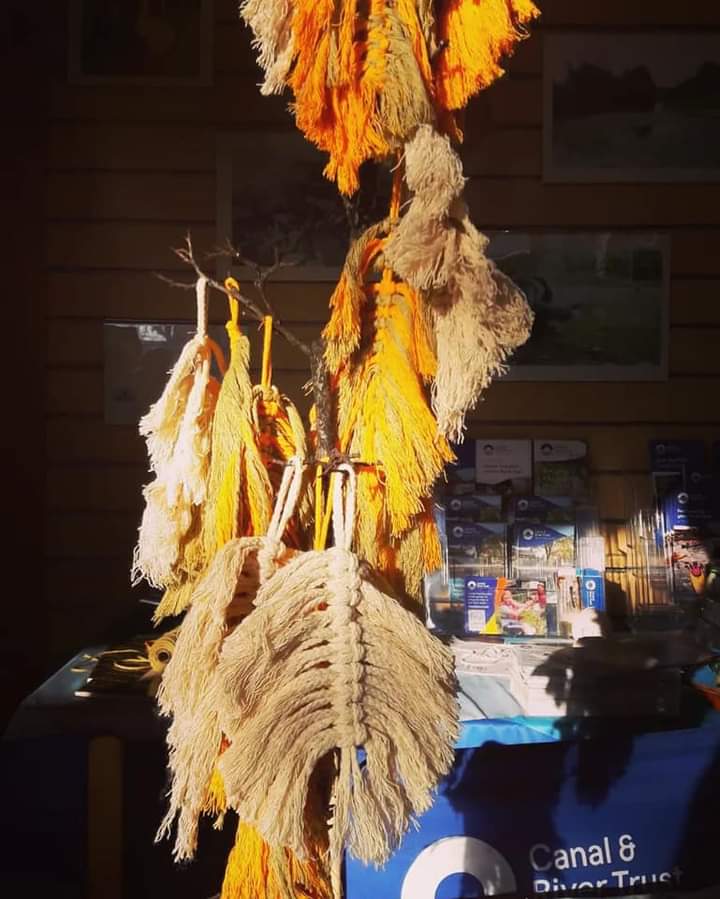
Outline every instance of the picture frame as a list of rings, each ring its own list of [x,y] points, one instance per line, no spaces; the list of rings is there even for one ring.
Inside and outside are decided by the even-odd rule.
[[[545,182],[604,183],[642,182],[665,183],[690,182],[720,182],[720,30],[700,31],[567,32],[547,34],[544,41],[543,86],[543,173]]]
[[[276,130],[225,133],[217,137],[217,241],[219,247],[231,245],[254,263],[272,265],[275,246],[284,262],[291,263],[273,273],[273,281],[331,282],[337,280],[344,262],[350,239],[346,213],[335,185],[324,177],[325,156],[296,131]],[[218,264],[218,276],[224,276],[231,272],[239,281],[253,279],[252,269],[239,263],[229,266],[228,260],[221,257]]]
[[[536,317],[529,341],[510,358],[507,381],[660,381],[668,378],[668,354],[670,275],[670,240],[666,234],[651,231],[511,232],[490,232],[488,254],[525,294]]]
[[[69,0],[68,80],[73,85],[137,85],[166,87],[209,86],[213,79],[213,46],[214,0]]]
[[[137,427],[140,419],[158,399],[166,385],[168,372],[173,368],[185,345],[196,333],[196,323],[188,321],[137,321],[107,320],[103,323],[103,370],[104,424]],[[227,345],[225,327],[211,324],[208,328],[209,335],[223,348]],[[213,374],[218,377],[217,364],[213,363]]]

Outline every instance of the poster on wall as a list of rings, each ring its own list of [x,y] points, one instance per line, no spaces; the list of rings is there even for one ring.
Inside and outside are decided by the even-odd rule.
[[[716,31],[698,32],[567,33],[547,35],[544,47],[544,174],[546,181],[597,182],[645,182],[720,181],[720,40]]]
[[[217,244],[221,247],[231,244],[247,260],[267,266],[274,264],[276,251],[286,265],[273,273],[273,280],[298,281],[335,281],[340,274],[350,242],[348,215],[336,187],[323,173],[328,158],[294,129],[223,134],[219,136],[217,150]],[[361,227],[385,218],[389,194],[390,172],[377,166],[366,166],[361,193]],[[232,273],[241,280],[251,276],[251,269],[235,259]],[[219,276],[226,273],[228,264],[221,261]]]
[[[660,380],[667,377],[668,335],[669,255],[668,237],[655,232],[573,232],[537,233],[495,232],[490,235],[489,253],[503,271],[524,291],[535,317],[531,338],[513,355],[507,379],[541,381],[598,381],[613,380],[636,381]]]
[[[69,14],[69,81],[81,84],[134,84],[166,86],[209,85],[212,80],[213,0],[71,0]]]

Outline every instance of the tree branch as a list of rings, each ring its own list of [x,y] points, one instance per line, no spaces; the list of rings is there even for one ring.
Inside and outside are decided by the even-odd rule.
[[[178,248],[174,251],[179,258],[193,268],[198,277],[202,277],[206,279],[209,286],[236,300],[248,314],[261,323],[268,314],[273,315],[273,329],[310,360],[313,356],[313,348],[299,338],[290,330],[283,325],[271,310],[271,307],[267,303],[268,311],[264,311],[255,301],[245,296],[235,289],[227,287],[205,273],[195,258],[190,233],[186,237],[186,247]],[[170,283],[175,283],[164,277],[162,279]],[[264,283],[269,275],[263,279],[263,290]],[[188,285],[179,285],[185,287]]]
[[[323,339],[319,339],[308,345],[282,324],[272,312],[269,303],[264,302],[273,318],[273,329],[308,358],[312,378],[311,382],[316,414],[316,460],[323,462],[326,472],[342,461],[335,450],[335,426],[333,402],[328,371],[325,362],[325,347]],[[186,237],[186,246],[175,250],[176,255],[193,269],[198,277],[206,278],[208,286],[236,300],[251,317],[262,323],[267,313],[254,301],[233,288],[228,287],[207,275],[195,258],[190,233]],[[274,265],[264,269],[257,275],[256,281],[261,282],[259,289],[264,290],[265,283],[274,271],[284,266],[276,252]],[[195,289],[195,284],[176,281],[163,275],[157,274],[164,282],[183,289]],[[234,250],[232,255],[242,259]],[[261,268],[255,264],[256,272]]]

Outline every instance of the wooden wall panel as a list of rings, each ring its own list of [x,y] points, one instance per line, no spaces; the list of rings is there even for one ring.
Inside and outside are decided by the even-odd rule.
[[[129,589],[128,570],[141,502],[140,487],[148,478],[144,444],[133,427],[107,426],[103,420],[103,321],[192,321],[195,296],[155,279],[156,271],[191,281],[186,268],[173,253],[189,229],[200,254],[216,245],[216,143],[219,132],[293,128],[285,97],[261,98],[256,86],[259,76],[247,31],[237,23],[237,0],[216,0],[215,81],[211,87],[183,88],[68,85],[61,53],[54,62],[56,77],[50,95],[50,146],[48,169],[46,436],[49,577],[57,646],[69,645],[76,633],[63,616],[68,609],[91,608],[84,635],[100,631],[136,606],[138,593]],[[623,520],[633,497],[644,498],[647,491],[647,441],[654,437],[720,439],[720,414],[715,401],[720,383],[720,217],[720,188],[716,185],[554,185],[542,183],[542,61],[544,36],[568,29],[615,31],[641,27],[720,28],[720,6],[697,0],[680,3],[663,0],[543,0],[543,19],[507,66],[507,76],[471,104],[465,124],[464,158],[474,217],[481,227],[527,229],[655,229],[667,233],[672,245],[670,319],[670,380],[665,383],[596,384],[500,382],[491,388],[469,423],[470,436],[578,438],[589,442],[594,497],[607,521]],[[271,283],[269,290],[280,316],[311,338],[326,319],[332,283]],[[274,378],[306,409],[304,361],[277,340]],[[210,321],[222,325],[226,314],[224,299],[211,297]],[[258,335],[252,332],[254,365],[259,358]]]

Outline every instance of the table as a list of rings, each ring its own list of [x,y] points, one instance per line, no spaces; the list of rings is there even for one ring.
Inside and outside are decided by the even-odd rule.
[[[165,723],[157,714],[153,699],[141,695],[77,697],[74,692],[85,683],[85,675],[72,670],[82,666],[86,655],[97,655],[105,647],[92,647],[79,653],[24,701],[15,714],[0,745],[0,783],[7,820],[13,822],[2,842],[2,883],[4,895],[51,896],[55,899],[152,899],[165,895],[178,899],[208,899],[218,891],[234,836],[232,827],[219,834],[208,822],[201,831],[201,850],[195,863],[179,866],[173,863],[170,842],[155,844],[154,836],[166,807],[166,772]]]
[[[666,883],[690,889],[717,883],[720,793],[720,715],[689,691],[680,720],[638,720],[510,718],[465,722],[453,771],[443,784],[437,801],[381,872],[347,860],[347,899],[465,899],[511,891],[520,896],[559,895],[560,884],[612,884],[632,892]],[[51,895],[56,899],[148,899],[170,894],[176,899],[207,899],[218,891],[234,828],[220,834],[206,826],[197,863],[179,868],[172,863],[169,845],[152,842],[165,805],[165,764],[164,727],[151,700],[141,697],[80,699],[73,694],[85,679],[72,671],[82,660],[82,652],[23,702],[0,745],[3,795],[14,829],[4,838],[3,883],[8,894]]]
[[[711,887],[708,897],[720,897],[720,874],[717,857],[720,834],[720,715],[689,697],[683,719],[672,721],[509,719],[466,723],[459,745],[455,767],[441,786],[437,801],[381,872],[349,859],[347,865],[347,899],[468,899],[488,895],[539,896],[594,889],[593,895],[637,894],[671,886],[683,891]]]

